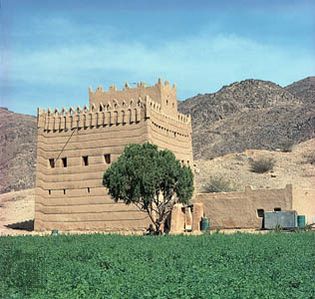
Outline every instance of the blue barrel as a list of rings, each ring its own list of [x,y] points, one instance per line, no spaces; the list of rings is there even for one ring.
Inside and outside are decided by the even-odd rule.
[[[297,222],[298,228],[304,228],[306,224],[306,219],[305,215],[298,215],[297,218]]]
[[[201,231],[207,231],[209,228],[209,221],[207,217],[202,217],[201,222]]]

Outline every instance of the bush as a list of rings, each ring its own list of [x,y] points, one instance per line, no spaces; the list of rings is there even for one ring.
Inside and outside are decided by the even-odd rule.
[[[231,182],[222,177],[211,177],[209,181],[204,188],[205,192],[213,193],[216,192],[228,192],[235,191],[234,185],[233,187],[231,183]]]
[[[269,171],[273,170],[274,164],[275,166],[275,161],[271,158],[261,157],[263,158],[259,158],[250,162],[251,170],[252,172],[259,173],[265,173]]]
[[[313,165],[315,165],[315,152],[312,152],[304,155],[305,161],[307,163]]]

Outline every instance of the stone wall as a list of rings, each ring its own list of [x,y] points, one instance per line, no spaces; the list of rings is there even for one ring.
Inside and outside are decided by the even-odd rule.
[[[245,192],[233,192],[211,193],[198,193],[194,199],[194,203],[203,203],[204,213],[209,219],[211,227],[230,228],[262,228],[262,217],[258,217],[258,210],[272,211],[276,208],[280,208],[283,210],[292,210],[292,185],[288,185],[283,189],[264,189],[254,190],[250,187],[246,187]]]

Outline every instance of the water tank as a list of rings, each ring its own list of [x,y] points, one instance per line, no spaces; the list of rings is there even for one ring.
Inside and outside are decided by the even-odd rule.
[[[297,212],[295,211],[266,211],[264,214],[264,228],[267,229],[274,229],[279,227],[285,229],[293,229],[297,227]]]

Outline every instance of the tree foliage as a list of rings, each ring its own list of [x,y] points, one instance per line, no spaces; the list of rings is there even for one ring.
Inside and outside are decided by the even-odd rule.
[[[108,168],[103,177],[103,185],[108,188],[109,193],[116,202],[120,200],[128,204],[134,203],[140,210],[147,212],[157,231],[160,232],[161,227],[170,213],[174,204],[178,202],[183,203],[188,203],[193,193],[193,175],[190,167],[183,165],[177,160],[172,152],[168,150],[160,150],[153,144],[146,143],[141,145],[133,144],[126,147],[122,155]]]

